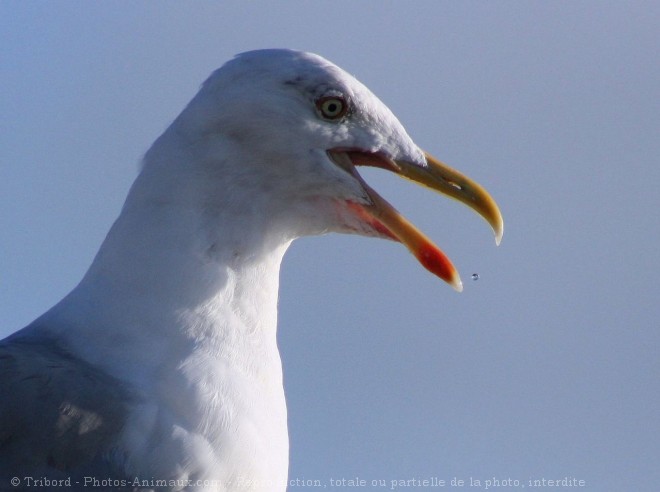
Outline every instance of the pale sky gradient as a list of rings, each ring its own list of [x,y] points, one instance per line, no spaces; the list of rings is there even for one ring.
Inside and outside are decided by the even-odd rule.
[[[420,267],[401,245],[346,235],[306,238],[295,243],[285,259],[281,277],[279,339],[284,363],[291,436],[291,479],[319,479],[330,489],[330,479],[356,478],[371,480],[444,479],[460,478],[514,480],[573,477],[586,481],[585,491],[660,491],[660,218],[660,2],[588,2],[392,2],[0,2],[0,9],[0,334],[4,336],[24,326],[64,296],[80,280],[122,204],[144,152],[184,106],[210,72],[237,53],[255,48],[286,47],[318,52],[354,74],[388,104],[420,146],[481,182],[499,202],[505,219],[504,241],[498,249],[486,224],[467,208],[382,172],[365,172],[366,179],[445,250],[461,271],[466,291],[459,295]]]

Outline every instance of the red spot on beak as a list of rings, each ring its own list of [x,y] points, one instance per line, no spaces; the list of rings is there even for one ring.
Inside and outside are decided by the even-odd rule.
[[[450,283],[453,283],[456,272],[454,267],[448,258],[436,247],[432,244],[423,244],[417,253],[418,259],[425,268],[444,280]]]

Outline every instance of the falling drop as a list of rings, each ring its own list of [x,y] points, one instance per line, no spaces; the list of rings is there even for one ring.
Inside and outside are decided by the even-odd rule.
[[[479,278],[480,278],[478,273],[473,273],[471,276],[472,280],[475,281],[479,280]]]

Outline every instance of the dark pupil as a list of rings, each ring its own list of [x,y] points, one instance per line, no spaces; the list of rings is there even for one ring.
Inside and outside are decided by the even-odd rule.
[[[328,112],[331,113],[335,113],[338,109],[338,105],[335,103],[330,103],[327,107]]]

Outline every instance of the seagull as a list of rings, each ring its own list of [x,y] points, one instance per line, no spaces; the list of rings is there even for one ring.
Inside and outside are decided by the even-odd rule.
[[[358,80],[319,55],[290,50],[271,49],[241,53],[212,74],[189,104],[150,148],[122,209],[83,279],[65,298],[29,325],[0,342],[0,489],[12,488],[134,490],[284,491],[287,487],[289,446],[281,361],[276,340],[279,269],[286,248],[298,237],[336,232],[390,239],[404,245],[424,267],[459,291],[463,288],[457,270],[441,250],[366,183],[356,169],[362,165],[385,169],[466,204],[488,221],[499,244],[503,230],[502,216],[494,200],[481,186],[418,148],[390,110]]]

